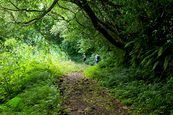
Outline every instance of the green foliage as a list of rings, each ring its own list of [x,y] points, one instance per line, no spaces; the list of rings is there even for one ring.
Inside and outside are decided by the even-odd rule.
[[[82,63],[82,54],[86,52],[87,56],[86,64],[93,65],[95,64],[94,59],[96,53],[99,53],[101,60],[98,65],[88,68],[85,72],[86,76],[99,80],[99,84],[109,88],[114,92],[116,97],[123,100],[123,104],[130,105],[136,109],[137,108],[136,112],[144,112],[154,114],[171,113],[172,109],[171,105],[172,99],[172,90],[173,63],[172,26],[172,8],[173,0],[105,0],[89,0],[85,3],[86,0],[78,0],[78,2],[74,0],[59,0],[50,12],[44,13],[50,7],[54,0],[37,0],[29,1],[25,0],[21,1],[17,0],[4,0],[0,2],[0,40],[7,42],[4,43],[0,42],[0,100],[4,103],[8,102],[8,106],[16,108],[22,99],[21,97],[17,98],[14,97],[27,88],[27,86],[35,84],[42,79],[44,80],[48,79],[52,83],[54,82],[55,78],[69,71],[78,71],[82,69],[81,66],[74,66],[74,62],[69,61],[65,63],[63,60],[71,59]],[[114,42],[122,44],[121,50],[117,49]],[[121,67],[126,65],[136,70],[120,68]],[[8,109],[7,105],[2,105],[1,108]],[[109,42],[112,37],[114,46]],[[65,51],[69,55],[69,57],[64,53],[61,50]],[[33,24],[26,27],[24,24]],[[12,38],[14,39],[7,40],[4,38]],[[94,14],[92,16],[86,15],[92,13]],[[97,29],[101,27],[101,31]],[[14,101],[14,105],[10,104]],[[57,43],[60,47],[56,46]],[[17,41],[18,39],[22,41]]]
[[[4,105],[8,107],[8,109],[4,110],[3,111],[1,114],[13,114],[13,113],[22,115],[23,114],[60,114],[61,104],[62,103],[60,95],[59,90],[57,90],[57,87],[56,87],[48,81],[38,81],[38,82],[31,86],[27,86],[29,87],[22,93],[21,93],[7,102],[7,103]]]
[[[80,65],[76,65],[72,62],[67,60],[67,55],[61,51],[59,47],[47,42],[43,39],[39,41],[33,46],[27,44],[17,40],[13,38],[14,39],[9,39],[5,41],[1,48],[2,53],[0,55],[0,97],[1,103],[0,108],[0,112],[5,115],[6,114],[60,114],[61,110],[61,106],[62,102],[60,97],[60,93],[57,89],[58,87],[54,85],[58,81],[57,77],[61,76],[66,73],[72,71],[80,71],[83,69]]]
[[[97,64],[96,66],[92,66],[88,68],[84,71],[84,73],[86,76],[87,77],[91,77],[95,78],[97,74],[95,73],[98,72],[99,68],[99,66]]]
[[[17,42],[15,38],[11,38],[13,39],[6,40],[6,42],[4,44],[5,47],[10,50],[14,50],[12,49],[15,48],[20,44],[18,43]]]
[[[98,65],[87,68],[84,72],[85,75],[98,81],[98,84],[108,88],[110,93],[112,93],[117,99],[122,100],[122,104],[128,106],[130,111],[131,110],[136,114],[171,114],[173,107],[171,106],[172,98],[172,78],[167,79],[165,82],[157,82],[155,79],[155,82],[152,81],[153,77],[152,73],[149,74],[140,70],[137,71],[133,69],[129,69],[117,67],[111,68],[113,67],[102,68],[102,64],[98,64]]]
[[[17,108],[18,105],[21,99],[22,98],[16,97],[13,98],[6,103],[8,105],[12,108]]]
[[[130,36],[126,36],[130,41],[125,45],[132,50],[130,51],[131,61],[131,65],[134,67],[139,67],[149,71],[150,70],[154,71],[156,76],[154,77],[161,77],[161,79],[165,79],[167,77],[172,77],[172,68],[170,68],[170,65],[172,65],[172,56],[173,58],[172,51],[173,47],[172,42],[172,26],[171,7],[172,1],[165,1],[159,0],[155,1],[141,1],[133,0],[126,3],[126,2],[123,4],[128,4],[128,7],[124,7],[124,11],[129,14],[128,15],[124,15],[125,21],[128,23],[132,23],[131,27],[130,25],[130,30],[124,32]],[[136,19],[134,21],[130,20],[132,19]],[[132,24],[135,23],[135,25]],[[137,28],[139,29],[134,29]]]

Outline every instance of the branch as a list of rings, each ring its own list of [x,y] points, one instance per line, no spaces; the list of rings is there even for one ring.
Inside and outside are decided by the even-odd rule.
[[[74,18],[75,18],[77,23],[83,27],[86,28],[86,26],[85,26],[78,21],[77,16],[76,16],[78,12],[80,12],[79,10],[77,13],[76,11]],[[81,8],[81,10],[82,10],[82,9]]]
[[[19,24],[28,24],[33,23],[42,18],[43,17],[52,10],[59,0],[54,0],[54,1],[50,7],[45,11],[43,12],[44,13],[39,16],[38,17],[26,22],[16,22]]]
[[[85,18],[90,19],[83,10],[82,10],[84,17],[87,17]]]
[[[52,11],[51,14],[61,17],[64,21],[65,19],[62,15],[58,14],[57,13]]]
[[[85,28],[87,28],[77,20],[76,15],[75,16],[76,22],[81,26]]]
[[[124,44],[120,42],[116,39],[104,28],[99,24],[99,20],[96,16],[95,14],[90,7],[86,2],[88,1],[84,0],[82,1],[85,2],[85,5],[84,5],[81,3],[73,1],[73,2],[83,9],[88,15],[90,18],[92,22],[94,27],[95,27],[95,29],[102,33],[105,38],[114,45],[123,50],[124,50]]]
[[[111,25],[111,27],[113,23],[113,28],[109,27],[109,25],[105,24],[107,23],[101,22],[101,23],[106,26],[110,28],[110,29],[115,31],[115,32],[119,34],[119,32],[120,34],[119,29],[117,25],[114,21],[113,18],[112,18],[110,13],[106,7],[104,3],[105,2],[101,2],[101,3],[103,7],[107,13],[109,18],[110,18],[112,23]]]
[[[1,7],[2,7],[1,11],[2,9],[6,10],[15,11],[20,11],[33,12],[43,12],[43,10],[34,10],[22,9],[18,8],[14,3],[9,0],[9,2],[17,9],[7,8],[1,5],[0,6]]]
[[[0,5],[2,7],[1,11],[3,8],[4,10],[15,11],[20,11],[33,12],[43,12],[43,10],[33,10],[21,9],[12,9],[4,7]]]
[[[8,1],[17,9],[20,9],[12,2],[11,1],[11,0]]]
[[[62,15],[58,14],[57,13],[52,11],[51,14],[61,17],[62,19],[63,20],[67,22],[69,22],[75,18],[74,16],[72,19],[68,20],[66,20]],[[56,20],[58,19],[53,18]]]
[[[9,12],[12,17],[14,21],[15,23],[16,21],[16,20],[12,12]]]
[[[78,10],[76,13],[69,9],[70,9],[62,6],[60,6],[60,4],[57,3],[60,8],[67,10],[71,12],[75,15],[74,18],[71,19],[70,20],[68,20],[68,22],[69,22],[74,19],[75,17],[76,21],[78,24],[81,25],[82,27],[86,28],[83,24],[80,23],[77,18],[77,16],[76,16],[78,12],[81,10]],[[64,20],[66,19],[63,17]],[[54,13],[55,14],[55,12]],[[56,14],[57,14],[57,13]],[[62,16],[61,16],[62,17]],[[67,21],[67,20],[66,20]]]
[[[79,11],[76,12],[76,13],[69,9],[62,6],[61,6],[57,3],[60,8],[67,10],[71,12],[75,15],[73,19],[72,17],[72,19],[67,22],[69,22],[75,18],[77,23],[85,28],[87,28],[85,26],[78,21],[77,16],[76,16]]]
[[[103,21],[105,17],[106,16],[102,14],[101,9],[102,8],[99,8],[97,4],[90,4],[94,6],[92,7],[95,7],[98,11],[98,12],[100,15],[102,19]],[[95,11],[96,13],[96,10]]]
[[[60,8],[65,9],[73,13],[74,14],[76,13],[71,10],[62,6],[60,6],[57,2],[57,4]]]
[[[92,40],[97,37],[100,33],[99,31],[96,35],[93,35],[91,39],[90,35],[85,32],[82,32],[88,36],[88,39],[89,37],[91,41]]]
[[[37,23],[35,23],[36,32],[37,30],[38,32],[39,33],[44,37],[46,38],[44,34],[42,33],[40,29],[37,25]]]

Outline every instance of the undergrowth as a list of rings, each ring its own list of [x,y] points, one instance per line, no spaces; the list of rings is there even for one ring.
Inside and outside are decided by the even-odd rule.
[[[13,38],[8,40],[7,39],[5,43],[1,43],[0,52],[0,91],[0,112],[2,115],[11,114],[21,115],[25,114],[26,115],[37,114],[41,115],[48,114],[61,114],[61,110],[62,100],[60,96],[60,92],[56,84],[58,81],[57,77],[59,77],[68,72],[73,71],[79,71],[83,69],[80,65],[76,65],[72,62],[67,60],[66,54],[60,51],[60,49],[52,44],[49,44],[48,48],[46,41],[42,41],[43,44],[41,46],[36,44],[35,46],[28,45],[24,43]]]
[[[116,98],[122,101],[123,106],[128,106],[129,110],[131,111],[135,114],[144,114],[148,115],[149,114],[153,115],[162,114],[173,114],[173,108],[172,104],[173,100],[173,86],[172,88],[173,82],[173,78],[169,78],[164,81],[164,82],[153,80],[154,76],[152,73],[143,72],[142,70],[127,69],[122,67],[103,67],[104,63],[99,63],[98,65],[87,68],[84,72],[85,76],[97,80],[99,85],[103,86],[108,88],[111,95],[112,94]]]

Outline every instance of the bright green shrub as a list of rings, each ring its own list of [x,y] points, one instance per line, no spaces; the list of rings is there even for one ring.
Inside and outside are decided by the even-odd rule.
[[[2,86],[5,89],[4,95],[8,96],[10,98],[12,95],[12,93],[16,93],[23,89],[27,83],[28,84],[31,80],[34,84],[35,79],[42,79],[43,77],[44,76],[38,77],[42,72],[46,72],[46,71],[50,73],[50,75],[55,74],[53,75],[61,76],[62,74],[61,70],[60,65],[57,64],[57,61],[54,65],[53,60],[54,62],[53,57],[48,54],[49,55],[44,55],[44,53],[41,53],[37,51],[34,55],[30,50],[34,49],[33,47],[25,45],[20,45],[22,46],[18,48],[13,50],[12,52],[5,52],[1,54],[2,58],[2,63],[3,68],[0,72],[1,76],[2,74],[1,80]],[[40,57],[38,59],[38,56],[42,56]]]
[[[26,90],[22,93],[21,93],[17,96],[8,101],[8,102],[4,105],[8,107],[4,110],[3,110],[2,114],[8,114],[8,113],[12,114],[16,114],[20,115],[25,114],[59,114],[60,112],[61,106],[60,106],[62,102],[61,103],[61,99],[59,91],[55,86],[51,84],[47,84],[47,82],[38,82]]]
[[[0,98],[1,103],[0,108],[0,113],[5,115],[8,114],[19,114],[23,115],[24,114],[28,115],[35,114],[60,114],[61,105],[62,101],[60,99],[60,93],[58,89],[53,85],[58,81],[57,77],[61,76],[66,73],[70,71],[76,70],[80,67],[76,67],[70,62],[62,61],[66,59],[66,53],[61,53],[57,46],[52,49],[46,48],[41,49],[36,46],[31,46],[18,41],[12,38],[12,41],[8,40],[4,44],[6,45],[2,47],[3,51],[0,55]],[[11,42],[18,45],[11,46],[9,45]]]
[[[96,77],[97,74],[96,73],[98,72],[99,68],[99,66],[92,66],[88,68],[84,71],[85,76],[88,77],[96,78],[100,76],[98,76]]]
[[[19,46],[19,44],[15,38],[11,38],[13,39],[7,39],[5,43],[4,42],[4,46],[9,50],[12,50],[17,47]]]

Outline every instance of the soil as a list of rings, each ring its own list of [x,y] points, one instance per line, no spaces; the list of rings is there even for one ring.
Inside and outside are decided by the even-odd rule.
[[[59,77],[60,92],[64,99],[63,110],[63,115],[131,115],[131,114],[127,109],[123,108],[123,107],[120,101],[112,97],[114,96],[109,95],[109,93],[107,89],[98,85],[96,81],[86,78],[85,77],[83,74],[83,72],[71,72],[60,78]]]

